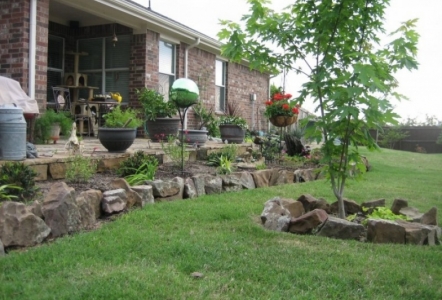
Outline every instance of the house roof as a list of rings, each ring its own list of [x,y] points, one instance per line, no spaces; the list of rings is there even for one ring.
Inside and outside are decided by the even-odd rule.
[[[220,55],[221,42],[191,28],[135,2],[130,0],[51,0],[50,7],[50,19],[59,23],[64,22],[67,26],[69,21],[76,20],[80,22],[80,26],[85,26],[96,25],[106,23],[117,23],[132,28],[135,34],[144,32],[148,29],[158,32],[162,36],[171,39],[190,44],[194,43],[197,38],[201,39],[198,48]]]

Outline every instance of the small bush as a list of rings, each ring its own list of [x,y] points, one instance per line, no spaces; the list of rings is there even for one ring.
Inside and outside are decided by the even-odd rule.
[[[122,177],[126,178],[127,176],[137,174],[137,171],[142,165],[147,164],[154,165],[158,166],[158,161],[155,156],[149,155],[140,150],[138,150],[130,157],[123,161],[120,165],[118,171],[117,169],[117,174]],[[156,168],[155,171],[156,173]]]
[[[172,162],[175,167],[180,168],[182,167],[182,162],[186,162],[187,161],[189,157],[189,153],[185,151],[182,154],[182,149],[180,145],[178,145],[178,141],[176,137],[171,135],[168,138],[167,143],[164,143],[161,139],[161,146],[166,155],[168,155]]]
[[[237,146],[233,144],[230,144],[226,146],[221,150],[222,151],[210,153],[208,156],[208,160],[207,165],[212,166],[219,167],[221,164],[221,158],[222,156],[226,158],[232,162],[235,161],[237,153]]]
[[[66,166],[66,172],[65,177],[67,182],[78,183],[86,182],[90,180],[96,172],[97,168],[98,162],[88,157],[84,157],[81,155],[75,155],[74,157],[70,158]]]
[[[35,178],[37,174],[32,168],[22,163],[14,162],[6,162],[0,169],[0,186],[7,185],[4,189],[4,194],[14,198],[17,197],[17,200],[23,202],[32,200],[37,193],[39,188],[35,184]]]
[[[221,155],[220,160],[220,164],[217,170],[219,174],[228,174],[232,173],[233,169],[232,162],[227,156]]]

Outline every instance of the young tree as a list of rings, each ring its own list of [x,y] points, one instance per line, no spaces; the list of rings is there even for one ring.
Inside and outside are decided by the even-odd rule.
[[[321,130],[307,133],[324,142],[323,151],[334,194],[339,202],[339,217],[345,217],[343,197],[346,179],[349,175],[348,168],[350,162],[360,161],[357,146],[364,145],[373,150],[377,145],[369,133],[370,128],[379,128],[380,124],[395,123],[396,116],[387,96],[393,96],[399,99],[404,97],[394,91],[398,84],[393,75],[400,69],[416,69],[418,64],[416,60],[418,34],[414,31],[415,20],[405,22],[392,35],[392,41],[384,46],[380,46],[380,35],[384,33],[383,18],[389,0],[298,0],[281,12],[276,12],[267,7],[269,0],[248,0],[250,6],[250,14],[242,16],[243,25],[228,21],[222,21],[223,27],[218,36],[227,43],[222,48],[223,54],[233,61],[247,60],[253,69],[274,73],[280,70],[293,70],[306,77],[297,100],[302,104],[307,97],[312,97],[320,114],[316,127]]]

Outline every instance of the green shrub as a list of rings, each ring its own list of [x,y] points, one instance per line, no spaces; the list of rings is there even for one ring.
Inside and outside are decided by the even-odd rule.
[[[257,164],[256,166],[256,170],[262,170],[267,169],[267,167],[265,163],[260,163],[262,164]]]
[[[221,155],[220,160],[220,164],[218,168],[217,167],[217,172],[220,174],[228,174],[232,173],[233,169],[232,162],[227,156]]]
[[[233,144],[230,144],[226,146],[221,150],[222,151],[210,153],[208,156],[208,160],[207,165],[212,166],[219,167],[221,164],[221,157],[223,156],[225,157],[232,162],[235,161],[237,153],[237,146]]]
[[[138,150],[131,156],[125,160],[121,163],[117,172],[118,175],[125,178],[128,176],[136,174],[138,169],[145,164],[158,166],[158,161],[155,156],[149,155],[140,150]],[[156,173],[156,168],[155,171]]]
[[[39,188],[35,184],[35,178],[37,174],[32,168],[20,162],[6,162],[0,169],[0,186],[9,185],[3,189],[5,195],[8,195],[13,197],[16,196],[18,200],[23,202],[32,200],[37,193]]]
[[[174,166],[178,168],[179,168],[183,167],[181,162],[184,162],[188,160],[189,156],[189,152],[184,151],[182,154],[182,149],[180,145],[178,145],[178,141],[176,137],[171,135],[168,138],[167,143],[164,143],[161,139],[161,145],[162,149],[165,153],[171,159]]]
[[[67,182],[77,183],[88,182],[96,172],[98,164],[98,162],[88,157],[84,157],[81,155],[76,155],[70,158],[66,165],[66,171],[65,178]]]
[[[23,190],[20,187],[8,184],[0,186],[0,202],[5,201],[11,201],[18,198],[19,197],[15,195],[11,195],[9,191],[11,189],[15,189],[19,191]]]

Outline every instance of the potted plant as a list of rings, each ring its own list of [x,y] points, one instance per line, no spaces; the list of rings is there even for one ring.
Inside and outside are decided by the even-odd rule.
[[[139,111],[129,108],[123,110],[120,105],[118,105],[103,116],[104,120],[104,126],[98,128],[98,138],[101,144],[110,152],[125,152],[133,143],[136,137],[136,129],[141,126],[143,122],[137,115]]]
[[[196,129],[190,129],[184,130],[184,141],[189,144],[196,144],[202,146],[207,142],[208,134],[214,136],[219,135],[218,124],[216,118],[213,113],[213,108],[207,109],[201,101],[193,106],[194,115],[199,119],[199,123]],[[179,130],[181,141],[182,130]],[[217,130],[213,130],[214,127]]]
[[[238,144],[243,142],[245,135],[246,130],[248,127],[247,121],[243,118],[237,114],[237,106],[233,103],[228,103],[227,107],[227,111],[225,115],[221,116],[219,119],[219,127],[222,141],[226,141],[226,139],[228,143],[233,143]]]
[[[279,127],[285,127],[290,125],[296,122],[298,117],[300,105],[295,102],[296,101],[291,101],[292,95],[283,93],[281,90],[273,86],[272,88],[270,100],[265,102],[266,108],[264,114],[274,126]]]
[[[59,140],[60,134],[64,135],[68,135],[72,127],[73,120],[69,112],[59,111],[61,112],[56,112],[52,109],[48,109],[36,119],[35,124],[34,130],[35,136],[37,140],[43,143],[47,143],[49,140],[53,140],[54,144]]]
[[[146,120],[145,123],[145,130],[149,138],[157,140],[166,140],[170,134],[176,137],[180,123],[180,118],[172,118],[178,113],[178,109],[174,102],[170,101],[165,101],[164,96],[156,91],[145,87],[140,90],[136,90],[139,100],[143,107]]]

